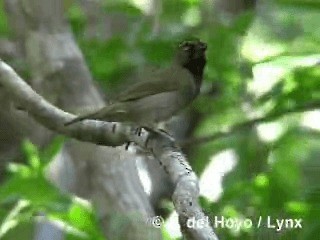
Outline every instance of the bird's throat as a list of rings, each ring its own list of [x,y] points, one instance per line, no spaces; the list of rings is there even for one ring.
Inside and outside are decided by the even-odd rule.
[[[190,61],[184,65],[182,66],[186,69],[192,74],[196,82],[197,87],[201,88],[200,87],[202,82],[203,76],[204,68],[206,64],[206,60],[205,57],[201,57],[203,58],[197,58]]]

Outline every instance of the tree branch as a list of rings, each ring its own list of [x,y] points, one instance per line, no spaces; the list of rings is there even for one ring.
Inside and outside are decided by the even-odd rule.
[[[197,177],[189,165],[181,150],[168,135],[150,131],[142,131],[141,135],[137,135],[134,128],[118,123],[112,123],[93,120],[86,120],[67,127],[63,124],[70,120],[75,116],[56,107],[51,104],[33,90],[9,65],[0,60],[0,83],[10,94],[12,100],[18,104],[39,123],[53,131],[79,140],[107,146],[117,146],[129,141],[135,142],[139,146],[151,152],[163,167],[176,187],[172,198],[180,220],[183,221],[184,230],[191,239],[210,239],[214,240],[218,239],[210,226],[206,226],[202,228],[188,228],[187,221],[191,218],[200,219],[204,219],[205,216],[197,201],[199,194],[199,185]]]
[[[297,105],[291,108],[286,109],[280,112],[272,113],[262,117],[253,118],[253,119],[239,123],[217,132],[211,135],[188,139],[179,143],[183,147],[191,145],[201,144],[209,142],[225,137],[227,137],[241,131],[245,130],[249,127],[252,127],[257,124],[262,123],[268,122],[279,118],[284,116],[288,114],[299,113],[320,108],[320,100],[315,100],[304,104]]]
[[[127,138],[128,132],[133,129],[121,126],[121,124],[117,124],[117,134],[114,134],[115,123],[109,123],[98,121],[90,120],[79,123],[69,127],[65,127],[63,124],[77,116],[66,112],[54,106],[48,102],[41,96],[35,92],[33,90],[24,80],[20,78],[16,72],[7,64],[0,60],[0,82],[10,93],[13,101],[23,108],[26,112],[32,115],[35,120],[49,129],[58,133],[63,134],[81,141],[89,142],[93,142],[97,144],[111,146],[118,146],[131,140]]]

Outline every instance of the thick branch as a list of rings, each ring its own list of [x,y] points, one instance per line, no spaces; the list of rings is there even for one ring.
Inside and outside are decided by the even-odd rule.
[[[35,92],[33,90],[23,79],[21,79],[11,67],[2,61],[0,61],[0,84],[4,86],[6,90],[10,92],[13,101],[20,106],[33,117],[36,121],[45,126],[52,131],[72,137],[82,141],[111,146],[116,146],[121,145],[129,140],[126,135],[127,131],[132,130],[125,127],[121,127],[121,125],[117,124],[117,134],[113,133],[116,124],[90,120],[79,123],[69,127],[65,127],[64,123],[76,117],[72,114],[65,112],[49,103],[41,96]]]
[[[303,104],[297,105],[291,108],[286,109],[280,112],[273,113],[262,117],[253,118],[253,119],[236,124],[225,129],[215,133],[211,135],[195,138],[192,138],[181,142],[180,145],[184,146],[207,143],[221,138],[230,136],[234,134],[242,131],[247,129],[248,127],[252,127],[257,124],[262,123],[268,122],[279,118],[284,116],[288,114],[299,113],[308,111],[320,108],[320,100],[316,100]]]

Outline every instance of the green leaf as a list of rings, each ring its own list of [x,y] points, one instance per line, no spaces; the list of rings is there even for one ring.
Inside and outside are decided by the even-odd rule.
[[[9,197],[16,196],[21,199],[25,199],[30,201],[34,206],[45,207],[54,207],[54,203],[58,202],[64,203],[68,202],[68,197],[64,195],[50,183],[41,175],[35,175],[37,176],[32,175],[27,177],[23,177],[18,175],[15,175],[6,181],[0,189],[0,202],[7,200]]]
[[[69,211],[69,215],[70,223],[74,226],[78,228],[83,230],[92,228],[93,213],[91,208],[85,205],[78,201],[73,203]]]
[[[32,175],[33,171],[27,166],[23,164],[15,163],[9,163],[7,167],[8,171],[9,171],[18,175],[24,178],[30,177]]]
[[[68,223],[77,229],[78,229],[84,232],[90,236],[90,239],[104,239],[103,235],[98,226],[97,216],[95,214],[91,206],[87,201],[79,199],[80,198],[74,198],[73,204],[69,210]]]
[[[40,157],[42,164],[42,165],[46,165],[46,163],[48,163],[59,153],[63,146],[65,142],[65,137],[63,136],[57,136],[50,142],[48,146],[44,147],[46,148],[40,152]]]
[[[5,1],[1,1],[0,4],[0,36],[9,36],[10,32],[9,25],[7,19],[7,15],[6,15],[4,7]]]
[[[0,224],[0,239],[1,239],[6,235],[8,231],[14,228],[19,224],[20,220],[19,221],[20,212],[27,207],[31,206],[30,205],[30,202],[25,200],[20,200],[8,214]]]
[[[84,30],[85,25],[87,21],[86,16],[79,4],[74,1],[73,0],[73,4],[68,9],[67,15],[72,27],[73,31],[76,35],[81,35],[81,34]]]
[[[33,171],[38,172],[40,169],[40,164],[41,166],[39,154],[36,146],[32,144],[29,140],[24,140],[22,144],[22,147],[26,156],[28,163],[31,167]]]

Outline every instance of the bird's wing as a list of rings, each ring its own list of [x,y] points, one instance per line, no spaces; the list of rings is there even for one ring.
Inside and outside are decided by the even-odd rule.
[[[117,96],[116,100],[122,102],[126,101],[130,101],[152,95],[158,94],[164,92],[175,91],[185,87],[190,86],[190,84],[194,84],[192,76],[188,71],[182,68],[170,68],[160,72],[156,72],[150,76],[145,76],[148,80],[132,84],[129,88],[123,91]]]

